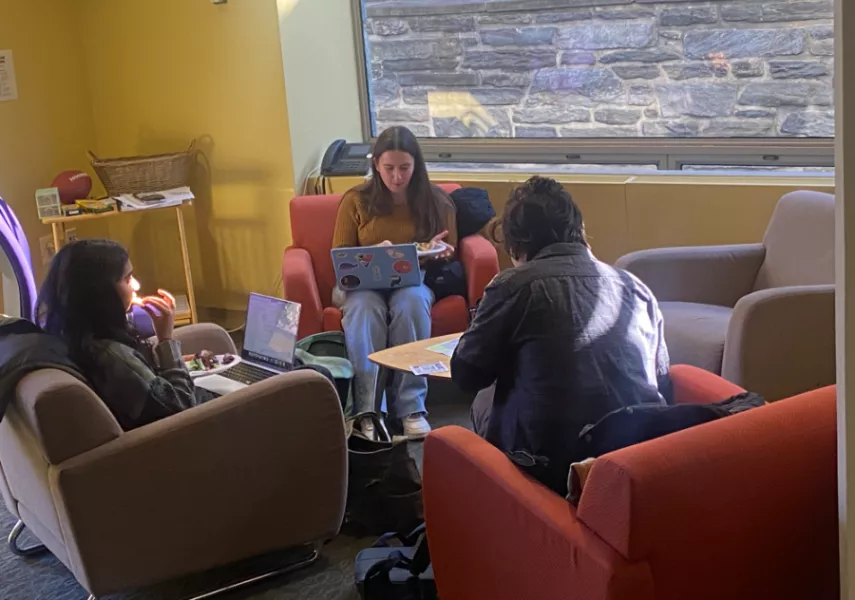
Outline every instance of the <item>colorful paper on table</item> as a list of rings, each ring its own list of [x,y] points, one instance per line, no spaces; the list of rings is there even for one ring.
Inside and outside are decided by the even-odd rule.
[[[454,351],[459,343],[460,338],[457,338],[438,344],[428,347],[427,350],[444,355],[450,357],[453,355]]]
[[[412,366],[410,368],[413,374],[420,376],[449,371],[448,366],[440,362],[429,364]]]

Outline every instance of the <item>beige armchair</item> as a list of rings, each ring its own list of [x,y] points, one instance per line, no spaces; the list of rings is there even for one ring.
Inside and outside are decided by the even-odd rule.
[[[726,246],[667,248],[634,252],[619,259],[616,265],[635,274],[651,288],[660,303],[665,325],[665,336],[673,364],[686,363],[720,374],[727,379],[772,401],[835,383],[834,266],[834,196],[825,193],[800,191],[784,195],[776,206],[762,243]]]
[[[299,562],[267,574],[271,576],[315,561],[320,544],[336,535],[344,515],[347,465],[344,423],[335,387],[320,374],[305,371],[282,375],[139,429],[124,433],[101,400],[89,389],[62,371],[42,370],[29,374],[18,386],[16,396],[0,424],[0,490],[10,511],[20,520],[9,540],[14,552],[27,555],[40,548],[19,549],[18,537],[24,525],[66,566],[93,598],[194,573],[279,549],[306,546]],[[226,332],[212,325],[198,325],[175,331],[188,353],[205,347],[219,352],[235,350]]]

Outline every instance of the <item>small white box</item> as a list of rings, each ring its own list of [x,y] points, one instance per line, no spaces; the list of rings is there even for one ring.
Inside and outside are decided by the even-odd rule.
[[[36,190],[35,195],[37,205],[38,215],[40,219],[60,217],[63,215],[62,210],[59,191],[57,187]]]

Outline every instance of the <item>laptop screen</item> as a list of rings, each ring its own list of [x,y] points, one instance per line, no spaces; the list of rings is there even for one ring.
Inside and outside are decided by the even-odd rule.
[[[293,363],[300,313],[300,304],[257,294],[250,294],[246,320],[246,326],[242,356],[245,359],[269,365],[274,368],[285,369]]]

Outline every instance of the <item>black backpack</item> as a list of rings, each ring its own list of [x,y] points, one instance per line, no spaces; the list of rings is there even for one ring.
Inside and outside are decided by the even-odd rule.
[[[458,189],[450,194],[456,208],[457,216],[458,240],[481,231],[496,215],[495,211],[490,201],[488,193],[485,189],[467,187]]]

